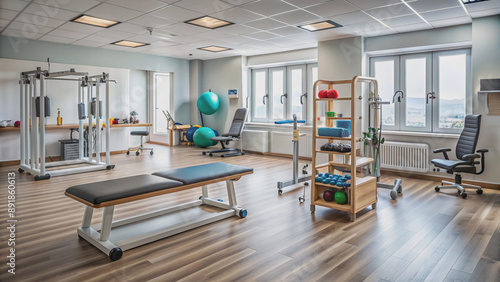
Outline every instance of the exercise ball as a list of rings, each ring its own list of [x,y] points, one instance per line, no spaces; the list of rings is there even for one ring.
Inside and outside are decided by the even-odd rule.
[[[216,136],[214,132],[211,128],[206,127],[202,127],[195,131],[193,138],[194,144],[202,148],[205,148],[214,145],[213,141],[209,139]]]
[[[340,190],[336,192],[334,196],[335,200],[338,204],[345,204],[347,201],[347,195],[344,191]]]
[[[329,190],[327,190],[323,192],[323,199],[328,202],[332,202],[334,199],[334,192]]]
[[[198,98],[197,102],[197,106],[200,112],[207,115],[211,115],[213,114],[219,109],[220,103],[218,96],[215,93],[211,92],[205,92]]]
[[[193,136],[195,132],[200,128],[196,127],[189,127],[191,128],[187,129],[186,134],[185,133],[186,138],[189,142],[193,142]]]

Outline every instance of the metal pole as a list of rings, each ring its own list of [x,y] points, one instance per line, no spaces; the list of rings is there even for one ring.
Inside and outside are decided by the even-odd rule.
[[[95,111],[96,115],[96,163],[100,165],[100,159],[101,159],[100,155],[101,151],[101,129],[100,118],[101,114],[100,109],[100,83],[99,79],[96,83],[96,102],[95,107],[96,107]]]
[[[20,86],[20,120],[21,124],[20,135],[20,163],[21,165],[25,163],[25,145],[24,122],[24,116],[25,118],[24,110],[25,112],[24,98],[23,87],[24,83],[23,79],[23,75],[21,73],[19,82]]]
[[[42,74],[40,74],[40,123],[39,127],[40,133],[40,154],[41,162],[40,167],[41,171],[41,175],[45,175],[45,76]]]
[[[91,162],[93,158],[93,120],[91,111],[92,105],[92,85],[93,84],[89,83],[87,92],[88,96],[88,138],[87,142],[88,148],[88,158],[89,162]]]
[[[83,124],[83,120],[82,118],[81,120],[79,116],[79,159],[82,160],[84,157],[84,142]],[[81,86],[82,80],[80,79],[78,83],[78,102],[79,104],[84,103],[84,96],[83,98],[84,93],[84,89],[82,85]]]
[[[105,132],[106,140],[106,164],[110,166],[110,125],[111,125],[109,121],[110,115],[110,99],[109,88],[110,90],[109,83],[109,73],[108,73],[106,78],[106,108],[105,112],[106,116],[106,129],[105,127],[106,134]]]
[[[297,117],[294,113],[293,118],[293,123],[294,121],[293,128],[293,180],[295,185],[296,183],[297,185],[299,176],[298,175],[298,165],[299,159],[298,161],[299,149],[299,136],[297,128]]]
[[[37,125],[36,113],[35,92],[35,82],[36,78],[34,77],[33,76],[30,82],[30,99],[29,101],[31,110],[30,137],[30,164],[32,171],[35,167],[36,155],[36,134],[35,130]]]

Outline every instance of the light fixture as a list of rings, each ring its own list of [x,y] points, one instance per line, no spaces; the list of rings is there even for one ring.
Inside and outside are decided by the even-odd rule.
[[[122,40],[115,42],[110,44],[112,44],[120,46],[135,48],[143,46],[149,45],[148,43],[144,43],[132,41],[126,40]]]
[[[324,30],[334,28],[342,27],[343,26],[339,24],[330,20],[326,20],[328,21],[323,21],[311,24],[309,24],[298,26],[298,27],[306,30],[311,32]]]
[[[121,22],[116,21],[99,18],[86,15],[83,14],[70,21],[75,22],[90,25],[99,27],[108,28]]]
[[[210,46],[209,46],[197,48],[198,49],[211,52],[220,52],[225,51],[232,50],[231,48],[223,47],[212,45]]]
[[[486,1],[490,1],[488,0],[461,0],[463,4],[470,4]]]
[[[194,25],[211,29],[214,29],[233,24],[233,23],[228,21],[222,20],[208,16],[204,16],[202,17],[186,21],[184,22],[186,23]]]

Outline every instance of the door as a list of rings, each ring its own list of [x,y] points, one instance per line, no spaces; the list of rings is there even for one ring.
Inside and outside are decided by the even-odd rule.
[[[175,117],[172,108],[173,101],[172,100],[172,73],[153,73],[152,78],[152,96],[150,100],[151,101],[152,127],[150,134],[150,140],[154,142],[165,143],[169,143],[169,135],[167,119],[163,113],[164,110],[169,112],[175,120]]]

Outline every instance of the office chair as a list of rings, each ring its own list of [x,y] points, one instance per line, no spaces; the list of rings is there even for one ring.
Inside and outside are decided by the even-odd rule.
[[[230,152],[232,153],[221,154],[220,157],[226,157],[240,155],[245,155],[242,149],[242,145],[240,143],[240,149],[226,148],[225,145],[228,145],[230,141],[235,141],[240,140],[241,136],[247,116],[248,110],[247,108],[240,108],[236,110],[229,132],[216,137],[213,137],[209,140],[220,142],[222,149],[219,150],[207,151],[202,152],[203,155],[209,154],[209,156],[213,156],[214,153],[219,153]]]
[[[441,181],[441,186],[436,186],[435,189],[437,193],[444,188],[456,188],[459,194],[464,198],[468,197],[464,187],[475,188],[478,195],[484,193],[480,186],[462,183],[462,178],[461,173],[469,173],[478,175],[483,173],[485,167],[484,158],[484,154],[489,151],[486,149],[482,149],[475,151],[479,135],[481,119],[481,115],[469,115],[465,117],[464,128],[460,136],[455,149],[456,153],[457,161],[449,160],[447,153],[452,150],[449,148],[442,148],[432,151],[435,153],[443,153],[444,159],[434,159],[431,161],[435,167],[445,169],[447,173],[455,174],[455,182]],[[476,170],[476,165],[481,164],[481,168],[479,172]],[[481,158],[481,161],[476,161],[477,158]]]
[[[140,145],[138,146],[129,147],[126,153],[128,155],[130,154],[130,150],[133,149],[137,149],[136,152],[136,156],[140,155],[140,151],[141,152],[144,150],[150,150],[150,155],[153,155],[153,148],[148,148],[143,146],[143,137],[145,137],[149,135],[149,132],[147,131],[131,131],[130,134],[132,136],[140,136]]]

